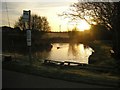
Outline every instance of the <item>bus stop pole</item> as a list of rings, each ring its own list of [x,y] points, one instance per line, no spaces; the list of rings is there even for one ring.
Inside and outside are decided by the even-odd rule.
[[[28,46],[29,52],[29,57],[30,65],[32,65],[32,61],[31,54],[31,45]],[[29,9],[29,22],[28,20],[29,25],[29,29],[31,32],[31,11]],[[31,44],[31,41],[30,42]]]

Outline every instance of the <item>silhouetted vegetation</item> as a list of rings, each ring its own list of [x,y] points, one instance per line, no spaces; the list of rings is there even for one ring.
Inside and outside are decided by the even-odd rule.
[[[119,59],[120,53],[120,38],[119,36],[120,32],[119,28],[120,30],[120,24],[119,26],[120,20],[120,2],[86,2],[82,3],[79,1],[76,3],[72,4],[70,10],[72,11],[70,12],[71,11],[65,12],[63,12],[62,16],[68,17],[72,19],[73,20],[77,21],[81,19],[83,19],[89,23],[90,25],[94,25],[94,23],[97,23],[99,25],[103,25],[112,32],[112,40],[113,44],[114,56],[117,60],[118,62],[118,67],[120,63],[120,57]],[[99,39],[104,39],[103,37],[105,36],[101,37],[97,36],[98,34],[94,37],[97,37]],[[94,29],[94,34],[96,31],[96,29]],[[100,34],[102,30],[100,30],[99,32]],[[106,34],[106,31],[104,32],[105,34],[102,35],[105,35]]]
[[[3,26],[2,29],[2,48],[3,52],[5,51],[16,52],[14,51],[19,52],[26,53],[27,51],[27,44],[26,35],[26,31],[24,30],[20,30],[20,29],[19,27],[13,28],[5,26]],[[36,51],[37,50],[41,50],[46,49],[50,47],[51,47],[50,41],[49,43],[48,40],[42,40],[41,38],[43,34],[44,36],[45,32],[46,31],[31,30],[32,36],[32,52]]]
[[[49,22],[48,22],[46,17],[39,16],[35,14],[36,15],[31,15],[31,21],[30,24],[31,22],[30,27],[32,30],[45,31],[50,31],[50,29]],[[28,28],[29,24],[24,22],[23,22],[22,18],[23,19],[22,17],[24,16],[20,16],[20,17],[17,22],[16,22],[14,27],[18,27],[22,30],[26,30]]]
[[[93,40],[112,40],[112,32],[105,27],[106,26],[100,25],[94,25],[91,27],[91,31]]]
[[[71,31],[68,32],[69,36],[71,41],[76,42],[90,42],[94,40],[112,40],[112,32],[105,27],[106,26],[100,25],[92,25],[91,30],[80,31],[79,32],[76,28]]]
[[[92,77],[91,81],[95,83],[99,81],[97,81],[93,79],[103,80],[102,84],[103,83],[111,81],[110,85],[113,85],[112,80],[118,82],[119,76],[117,70],[119,66],[120,68],[120,57],[119,59],[120,51],[120,40],[119,36],[120,32],[120,24],[119,26],[120,20],[120,3],[107,3],[103,2],[95,3],[92,2],[82,3],[79,2],[72,5],[74,8],[73,12],[68,13],[64,13],[62,14],[66,16],[66,15],[74,20],[82,19],[86,20],[90,25],[91,23],[91,30],[79,31],[75,28],[71,31],[61,35],[67,35],[70,37],[55,37],[49,38],[46,36],[48,38],[44,38],[41,36],[46,35],[46,33],[50,31],[50,27],[46,17],[42,17],[37,15],[32,15],[31,18],[31,24],[30,26],[32,35],[31,40],[32,38],[32,47],[31,45],[32,53],[32,60],[33,62],[31,66],[27,66],[28,60],[26,57],[28,52],[28,49],[26,37],[26,30],[28,27],[28,23],[25,24],[22,20],[22,15],[19,19],[18,22],[15,23],[15,27],[13,28],[5,26],[2,27],[2,49],[3,53],[8,54],[5,52],[13,52],[12,54],[10,53],[10,55],[15,54],[19,54],[19,55],[14,55],[15,59],[10,62],[3,62],[3,68],[18,71],[36,74],[39,75],[52,77],[65,79],[69,80],[70,79],[74,81],[79,81],[79,79],[83,79],[85,76],[85,81],[87,77],[89,82],[91,77]],[[86,66],[75,67],[55,66],[50,64],[50,65],[46,67],[43,63],[43,58],[36,53],[33,52],[47,50],[47,53],[51,50],[52,47],[51,43],[55,43],[53,42],[69,42],[70,44],[77,43],[82,43],[86,44],[85,42],[95,51],[89,58],[89,64]],[[114,55],[115,59],[111,57],[111,55],[110,50],[113,49],[115,53]],[[76,48],[71,45],[72,47],[67,51],[73,50],[73,52],[77,50],[74,49]],[[18,53],[26,54],[19,56],[21,55]],[[46,58],[49,54],[46,54],[45,56]],[[59,50],[60,47],[55,48]],[[14,62],[14,60],[18,61],[19,62]],[[85,17],[85,16],[90,16],[86,18]],[[83,46],[86,47],[87,45]],[[58,35],[57,32],[56,35]],[[62,75],[63,77],[60,76]]]
[[[14,28],[9,27],[5,26],[2,27],[2,39],[3,53],[4,51],[17,52],[23,52],[21,53],[25,52],[24,53],[28,52],[27,44],[27,40],[26,31],[28,29],[29,23],[26,22],[26,23],[21,19],[23,19],[21,15],[20,17],[16,23],[15,24]],[[42,35],[43,35],[47,32],[51,30],[50,29],[49,22],[48,22],[46,17],[42,17],[37,15],[31,15],[31,22],[30,27],[32,35],[31,37],[32,41],[31,40],[32,44],[32,52],[37,51],[35,50],[40,50],[47,49],[51,47],[50,42],[47,41],[49,40],[43,40],[41,39]]]

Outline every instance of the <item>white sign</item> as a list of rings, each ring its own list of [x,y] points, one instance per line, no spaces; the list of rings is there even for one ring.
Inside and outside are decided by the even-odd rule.
[[[29,16],[30,12],[31,11],[25,11],[24,9],[23,14],[23,21],[27,21],[25,22],[29,21],[29,18],[30,14]]]
[[[31,46],[31,30],[27,30],[27,46]]]

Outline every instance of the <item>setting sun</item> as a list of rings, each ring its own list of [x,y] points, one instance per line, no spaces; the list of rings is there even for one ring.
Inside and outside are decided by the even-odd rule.
[[[88,30],[92,27],[86,22],[87,21],[81,20],[79,24],[77,25],[77,29],[80,31]]]

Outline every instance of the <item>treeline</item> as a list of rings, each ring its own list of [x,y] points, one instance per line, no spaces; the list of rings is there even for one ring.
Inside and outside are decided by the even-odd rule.
[[[95,25],[91,27],[91,30],[80,31],[76,30],[76,28],[71,31],[68,32],[69,36],[71,41],[78,42],[83,42],[97,40],[112,40],[112,32],[108,30],[105,26],[101,25]]]
[[[107,30],[107,28],[101,25],[96,25],[91,27],[91,30],[90,30],[81,31],[75,30],[68,32],[69,38],[70,39],[57,39],[59,38],[53,39],[41,39],[42,36],[45,35],[46,31],[32,30],[31,29],[32,37],[32,50],[33,52],[39,50],[50,49],[51,45],[50,43],[55,41],[55,42],[57,41],[62,42],[62,41],[69,42],[69,41],[76,42],[90,42],[94,40],[112,40],[112,35],[111,31]],[[27,51],[27,49],[26,30],[21,30],[19,27],[13,28],[5,26],[3,26],[2,29],[2,47],[3,51],[21,51],[19,52]]]
[[[26,34],[26,30],[21,30],[19,27],[13,28],[5,26],[3,26],[2,29],[2,49],[3,53],[5,51],[9,51],[13,52],[11,51],[23,52],[27,52],[28,48],[27,47],[27,43],[26,36],[27,38]],[[52,46],[50,44],[49,41],[45,40],[43,40],[41,41],[42,34],[43,35],[47,32],[43,31],[35,30],[31,30],[32,36],[31,35],[32,41],[31,40],[32,44],[32,47],[31,45],[32,49],[32,53],[33,52],[37,50],[41,50],[46,49]]]

